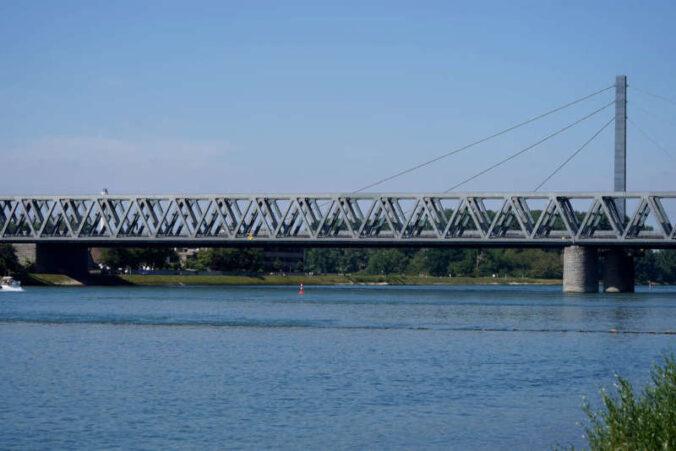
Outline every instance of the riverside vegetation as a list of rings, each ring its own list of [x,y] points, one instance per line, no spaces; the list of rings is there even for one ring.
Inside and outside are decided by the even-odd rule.
[[[664,357],[664,365],[654,365],[651,374],[652,384],[647,384],[642,393],[637,396],[630,382],[621,376],[616,376],[616,394],[610,394],[604,389],[601,393],[603,407],[597,410],[593,409],[587,400],[582,407],[589,419],[589,423],[585,430],[585,435],[591,450],[665,450],[676,449],[676,365],[673,355]]]
[[[494,274],[509,277],[560,278],[562,271],[560,250],[522,249],[402,249],[389,248],[381,249],[347,248],[313,248],[303,252],[304,258],[297,261],[292,272],[324,274],[403,275],[446,277],[450,275],[464,277],[490,277]],[[281,261],[265,264],[263,249],[258,248],[218,248],[201,250],[195,257],[180,263],[174,251],[169,249],[134,249],[114,248],[103,250],[101,259],[104,264],[112,268],[125,268],[136,269],[147,265],[155,268],[188,269],[248,273],[279,271]]]
[[[328,274],[393,275],[447,277],[490,277],[494,274],[500,277],[552,279],[562,279],[562,249],[487,249],[455,248],[405,249],[393,248],[375,249],[353,248],[314,248],[304,251],[304,259],[296,262],[293,272]],[[262,248],[217,248],[201,250],[196,257],[187,260],[183,265],[183,269],[210,270],[253,273],[274,271],[278,273],[282,262],[276,262],[266,265]],[[132,249],[117,248],[104,250],[102,255],[103,263],[113,268],[120,267],[134,269],[144,266],[177,269],[181,267],[178,257],[172,249]],[[636,279],[638,283],[654,282],[668,284],[676,283],[676,251],[658,251],[646,250],[643,255],[635,259]]]
[[[436,277],[441,278],[482,278],[495,276],[502,279],[543,279],[558,280],[562,278],[562,264],[561,249],[483,249],[461,248],[402,249],[396,248],[375,249],[353,248],[315,248],[306,250],[290,272],[327,275],[344,274],[351,277],[386,276],[403,279]],[[265,262],[263,249],[257,248],[226,248],[202,249],[197,255],[182,262],[173,248],[112,248],[102,250],[100,261],[111,268],[122,268],[134,270],[144,267],[156,269],[184,269],[221,271],[228,273],[260,274],[281,271],[281,261]],[[651,281],[655,283],[676,284],[676,250],[658,251],[646,250],[643,255],[635,259],[636,280],[639,284]],[[0,269],[1,273],[23,274],[31,270],[20,266],[12,245],[1,245],[0,250]],[[375,283],[390,282],[381,278],[368,280]],[[334,283],[351,283],[355,280],[342,280]]]

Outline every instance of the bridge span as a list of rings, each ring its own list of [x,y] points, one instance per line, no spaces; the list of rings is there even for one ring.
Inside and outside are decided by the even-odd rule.
[[[70,196],[0,196],[0,243],[36,243],[36,266],[40,272],[85,272],[89,247],[133,246],[210,247],[216,246],[371,247],[564,247],[564,292],[598,292],[599,254],[604,258],[604,290],[609,291],[633,291],[633,255],[645,248],[676,248],[676,227],[667,212],[676,207],[676,192],[523,192],[519,193],[393,193],[281,194]]]
[[[565,247],[574,245],[631,248],[676,248],[676,225],[670,219],[664,204],[673,201],[676,208],[676,192],[525,192],[521,193],[450,193],[292,194],[169,195],[79,196],[0,196],[0,243],[67,243],[91,246],[342,246],[396,247],[400,246],[545,247]],[[628,216],[623,212],[626,207],[633,207]]]

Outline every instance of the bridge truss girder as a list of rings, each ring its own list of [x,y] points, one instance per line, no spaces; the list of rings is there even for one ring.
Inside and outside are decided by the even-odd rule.
[[[75,242],[91,245],[129,245],[224,246],[236,245],[359,246],[551,246],[583,245],[668,248],[676,246],[676,226],[667,213],[663,202],[676,201],[676,192],[652,192],[634,193],[612,192],[558,193],[368,194],[306,194],[272,195],[260,194],[175,196],[0,196],[0,242]],[[636,208],[625,217],[618,208],[622,200],[635,203]],[[587,203],[589,207],[582,211],[574,206],[579,200]],[[651,215],[653,227],[646,224]]]

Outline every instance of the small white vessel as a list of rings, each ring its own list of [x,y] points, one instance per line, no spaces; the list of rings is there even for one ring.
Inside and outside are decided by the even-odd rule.
[[[23,291],[23,289],[20,282],[15,280],[10,276],[5,276],[0,279],[0,292],[12,292]]]

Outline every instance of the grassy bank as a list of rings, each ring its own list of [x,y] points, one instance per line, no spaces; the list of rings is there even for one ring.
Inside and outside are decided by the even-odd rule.
[[[419,285],[512,285],[519,284],[552,285],[562,284],[560,279],[552,279],[472,277],[427,277],[403,275],[367,275],[359,274],[341,275],[333,274],[306,276],[263,275],[257,276],[220,275],[93,275],[83,278],[72,278],[68,276],[56,274],[30,274],[23,284],[30,285],[63,286],[92,285],[170,286],[226,286],[249,285],[298,285],[302,282],[306,285]]]
[[[82,282],[62,274],[29,274],[22,277],[21,281],[23,285],[36,286],[80,286],[85,284]]]

